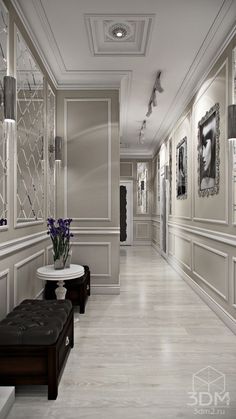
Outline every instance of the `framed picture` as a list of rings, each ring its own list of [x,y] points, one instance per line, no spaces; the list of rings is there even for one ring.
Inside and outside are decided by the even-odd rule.
[[[187,197],[187,137],[185,137],[178,143],[176,151],[176,193],[177,199],[186,199]]]
[[[220,120],[219,113],[219,103],[216,103],[204,116],[198,123],[198,192],[201,197],[212,195],[219,193],[219,167],[220,163],[219,154],[219,134],[220,136],[219,125]]]

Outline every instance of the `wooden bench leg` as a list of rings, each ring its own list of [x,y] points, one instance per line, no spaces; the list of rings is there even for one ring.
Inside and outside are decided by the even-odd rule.
[[[57,398],[58,392],[58,362],[57,358],[56,347],[54,346],[48,348],[48,400],[54,400]]]

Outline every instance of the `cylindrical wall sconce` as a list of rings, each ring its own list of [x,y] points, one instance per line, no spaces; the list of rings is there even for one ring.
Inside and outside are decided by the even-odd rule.
[[[229,141],[236,140],[236,105],[234,104],[228,106],[228,139]]]
[[[57,161],[61,161],[62,159],[62,137],[56,136],[55,141],[55,160]]]
[[[168,180],[169,178],[169,167],[170,166],[166,165],[164,167],[164,172],[165,180]]]
[[[15,121],[16,115],[16,80],[14,77],[8,76],[4,76],[3,85],[4,83],[4,115],[5,121]]]

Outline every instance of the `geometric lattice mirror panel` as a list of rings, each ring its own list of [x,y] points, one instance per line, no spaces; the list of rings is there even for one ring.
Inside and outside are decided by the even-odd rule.
[[[17,203],[16,207],[17,217],[17,223],[32,222],[44,219],[44,199],[45,201],[44,186],[45,162],[44,155],[44,116],[45,112],[44,93],[44,79],[43,74],[19,31],[17,29],[16,50],[16,64],[17,86]]]
[[[7,219],[7,169],[8,165],[7,156],[7,126],[4,122],[3,93],[3,79],[6,74],[7,76],[7,53],[8,31],[8,13],[0,1],[0,100],[0,163],[0,219]]]
[[[48,171],[47,175],[48,193],[47,198],[48,196],[48,217],[55,217],[55,96],[50,86],[47,84],[47,132],[48,154]]]

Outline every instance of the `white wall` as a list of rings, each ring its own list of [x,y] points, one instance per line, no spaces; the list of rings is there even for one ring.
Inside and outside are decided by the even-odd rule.
[[[232,51],[236,43],[234,38],[203,81],[192,101],[188,104],[183,114],[165,140],[167,148],[167,164],[169,164],[169,147],[172,142],[172,189],[170,198],[173,211],[168,216],[168,260],[195,288],[208,302],[223,313],[227,313],[227,318],[236,319],[235,288],[235,250],[236,246],[235,225],[232,216],[232,204],[233,200],[232,191],[231,156],[227,139],[227,107],[232,101],[233,82],[232,77]],[[219,151],[220,163],[220,174],[219,193],[208,197],[199,196],[198,191],[198,123],[205,114],[215,103],[219,103],[220,109],[220,147]],[[187,178],[188,190],[186,199],[176,199],[176,151],[177,143],[186,136],[187,138],[188,157],[187,164]],[[152,218],[153,246],[160,251],[160,222],[159,213],[155,213]],[[152,164],[154,175],[154,185],[158,184],[156,165],[159,151],[153,160]]]
[[[89,265],[91,272],[91,288],[93,293],[119,293],[119,159],[119,131],[118,127],[119,113],[118,91],[113,90],[105,91],[89,90],[91,91],[59,91],[57,98],[57,133],[65,139],[64,156],[62,166],[60,187],[58,191],[58,216],[66,216],[73,219],[73,229],[74,236],[72,247],[73,254],[72,262]]]

